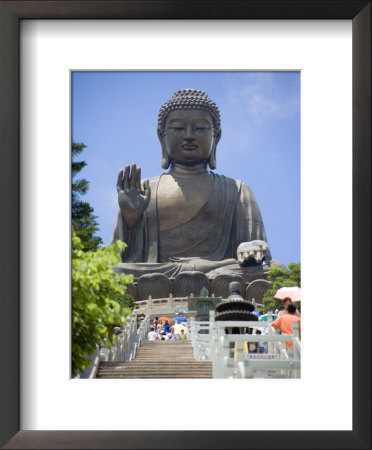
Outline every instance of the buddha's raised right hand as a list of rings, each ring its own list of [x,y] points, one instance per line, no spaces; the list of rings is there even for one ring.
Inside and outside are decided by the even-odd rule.
[[[141,187],[141,171],[140,167],[137,168],[136,164],[132,164],[132,166],[126,165],[124,172],[121,170],[118,175],[117,184],[118,199],[120,210],[128,229],[133,229],[137,223],[141,216],[148,206],[150,199],[151,193],[149,185],[149,180],[146,180],[143,185],[143,190]]]

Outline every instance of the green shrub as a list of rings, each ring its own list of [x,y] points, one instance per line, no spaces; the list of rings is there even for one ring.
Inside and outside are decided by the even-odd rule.
[[[112,339],[114,326],[121,326],[125,324],[127,315],[131,314],[131,309],[116,300],[119,296],[125,295],[126,285],[132,282],[132,275],[117,274],[111,268],[120,261],[119,252],[125,250],[126,244],[120,241],[108,246],[101,247],[94,251],[84,251],[79,237],[73,232],[72,239],[72,361],[72,375],[76,376],[90,365],[91,361],[87,356],[96,353],[96,345],[102,345],[105,338]]]

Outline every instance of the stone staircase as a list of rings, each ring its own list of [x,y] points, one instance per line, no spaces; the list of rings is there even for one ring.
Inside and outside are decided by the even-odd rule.
[[[98,371],[97,378],[113,379],[116,378],[146,378],[150,379],[163,378],[212,378],[212,363],[209,361],[195,361],[191,341],[143,341],[137,351],[136,357],[133,361],[127,362],[101,362]]]

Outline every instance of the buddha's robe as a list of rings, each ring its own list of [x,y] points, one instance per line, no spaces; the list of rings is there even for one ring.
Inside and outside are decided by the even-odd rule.
[[[167,173],[150,179],[151,198],[148,207],[133,230],[128,230],[119,209],[111,241],[121,240],[129,245],[121,255],[123,263],[117,265],[116,270],[131,273],[136,277],[146,273],[162,272],[171,277],[182,271],[199,270],[205,273],[223,266],[236,263],[236,251],[240,243],[255,240],[267,240],[260,212],[256,201],[249,187],[242,182],[209,172],[204,175],[189,177],[175,176]],[[269,250],[265,259],[271,261]]]

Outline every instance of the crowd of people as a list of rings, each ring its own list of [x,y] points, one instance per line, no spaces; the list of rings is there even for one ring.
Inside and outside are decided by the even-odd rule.
[[[167,319],[164,324],[160,323],[158,317],[156,317],[153,324],[150,328],[150,332],[148,334],[148,340],[154,341],[171,340],[187,340],[187,331],[184,330],[188,328],[185,326],[175,332],[175,328],[168,323]]]
[[[289,297],[283,300],[283,310],[277,312],[277,319],[272,322],[272,327],[276,330],[285,335],[293,335],[293,322],[299,322],[300,337],[301,335],[301,319],[300,314]],[[167,320],[165,320],[164,325],[156,316],[148,334],[148,339],[153,341],[170,340],[187,340],[187,327],[184,322],[182,327],[177,327],[177,334],[175,331],[175,327],[171,326]],[[245,352],[250,353],[265,353],[268,351],[267,347],[267,343],[263,341],[253,343],[251,341],[245,348]],[[258,327],[253,330],[253,333],[258,335],[267,333],[267,327]],[[287,342],[286,346],[288,350],[293,347],[292,342]],[[176,318],[176,324],[180,325],[181,322],[177,322],[177,316]]]

